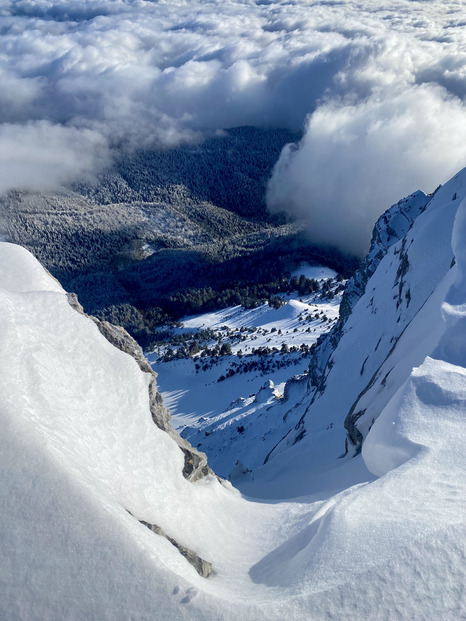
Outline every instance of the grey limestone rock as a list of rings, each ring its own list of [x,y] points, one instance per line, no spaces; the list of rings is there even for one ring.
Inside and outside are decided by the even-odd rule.
[[[174,546],[179,550],[180,554],[186,558],[189,563],[193,566],[201,577],[208,578],[212,572],[212,563],[209,562],[203,559],[196,553],[180,544],[174,539],[168,536],[158,525],[141,522],[143,524],[156,534],[164,537]]]
[[[182,438],[170,425],[170,413],[163,403],[162,397],[158,391],[156,379],[157,375],[144,357],[141,347],[128,333],[124,328],[111,324],[106,321],[101,321],[94,317],[89,316],[94,322],[103,336],[114,346],[133,357],[141,370],[151,376],[149,387],[150,410],[154,423],[161,429],[169,434],[177,443],[184,455],[184,462],[183,474],[186,479],[192,482],[200,479],[209,474],[214,474],[207,464],[207,456],[193,447],[188,441]],[[78,313],[85,314],[81,305],[75,293],[67,293],[68,302]]]

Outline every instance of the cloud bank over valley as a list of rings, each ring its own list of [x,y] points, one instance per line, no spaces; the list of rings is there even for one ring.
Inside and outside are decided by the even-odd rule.
[[[221,129],[247,125],[305,130],[301,144],[284,150],[269,185],[268,202],[272,210],[284,209],[309,221],[312,240],[339,245],[345,251],[361,253],[366,249],[373,221],[390,203],[420,187],[428,192],[466,164],[466,39],[466,19],[462,2],[455,0],[422,2],[391,0],[375,3],[370,0],[303,0],[272,2],[268,0],[116,1],[82,0],[23,0],[0,3],[0,192],[15,187],[43,189],[72,181],[109,164],[114,147],[169,147],[198,140]]]

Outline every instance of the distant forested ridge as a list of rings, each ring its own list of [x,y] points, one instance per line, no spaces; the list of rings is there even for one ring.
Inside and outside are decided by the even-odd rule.
[[[264,198],[267,181],[284,144],[297,138],[290,131],[240,128],[226,131],[197,145],[186,145],[171,149],[125,153],[97,181],[80,184],[54,192],[11,191],[0,198],[0,231],[8,240],[27,247],[68,290],[76,292],[87,312],[125,327],[144,345],[155,327],[178,319],[183,315],[211,310],[232,304],[253,305],[265,300],[275,303],[276,294],[282,291],[290,270],[301,261],[323,263],[348,276],[354,268],[355,261],[330,249],[312,247],[298,224],[282,216],[272,216],[267,212]]]
[[[146,150],[132,153],[129,158],[125,152],[112,169],[100,177],[97,184],[76,184],[75,189],[100,204],[120,202],[159,202],[171,205],[208,203],[242,216],[260,220],[273,220],[266,210],[265,193],[267,182],[284,145],[299,139],[300,135],[285,129],[266,130],[252,127],[241,127],[220,132],[198,144],[183,145],[172,149]]]

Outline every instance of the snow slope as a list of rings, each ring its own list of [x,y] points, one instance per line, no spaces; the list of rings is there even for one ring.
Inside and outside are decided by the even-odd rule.
[[[345,450],[345,431],[343,423],[358,395],[365,390],[375,371],[385,359],[406,326],[415,316],[431,293],[433,286],[448,270],[453,255],[449,244],[454,210],[446,208],[446,217],[440,211],[432,221],[430,235],[436,236],[437,253],[445,253],[437,261],[435,253],[427,262],[423,256],[432,242],[424,233],[420,235],[418,256],[412,286],[407,285],[402,293],[394,288],[401,257],[395,243],[405,237],[430,200],[424,193],[416,192],[390,208],[376,224],[371,249],[361,267],[347,285],[340,309],[340,319],[327,336],[322,329],[311,335],[319,344],[309,363],[299,371],[310,373],[300,381],[290,380],[284,390],[286,398],[276,400],[272,391],[259,405],[256,399],[248,399],[249,392],[238,393],[247,401],[232,400],[234,407],[227,408],[225,414],[201,420],[194,431],[184,430],[183,435],[208,454],[210,461],[223,476],[228,476],[238,460],[241,471],[257,470],[244,481],[234,480],[247,493],[276,497],[302,495],[322,484],[322,469],[326,470]],[[416,352],[408,338],[409,357],[400,344],[392,354],[380,381],[387,382],[386,375],[394,365],[388,366],[397,356],[401,362],[388,381],[388,387],[399,386],[415,363],[419,363],[429,351],[429,343]],[[375,401],[376,414],[368,408],[366,419],[371,424],[394,391],[384,386],[382,391],[385,402]],[[285,466],[272,464],[278,453],[286,453],[289,448],[292,454]],[[436,327],[441,325],[438,308],[436,317],[426,320]],[[303,441],[305,446],[298,461],[295,446]],[[426,335],[425,319],[419,323],[423,339]],[[389,251],[392,259],[387,261],[375,272]],[[288,474],[290,468],[296,470],[291,485]],[[265,376],[262,385],[269,379],[277,383],[273,375]],[[402,304],[398,301],[402,295],[411,297]],[[435,339],[435,335],[430,328],[426,336]],[[374,280],[370,293],[368,282],[372,276]],[[312,477],[316,471],[319,484]],[[266,462],[268,467],[256,470]],[[455,192],[451,189],[450,201]]]
[[[277,420],[278,434],[275,438],[262,439],[271,426],[270,416],[261,417],[264,410],[278,398],[282,399],[285,382],[292,376],[306,372],[309,362],[308,349],[337,321],[341,292],[329,298],[320,291],[301,297],[296,294],[282,294],[285,304],[277,310],[266,304],[248,310],[239,306],[184,319],[183,326],[178,332],[186,334],[201,329],[210,329],[222,343],[230,342],[232,355],[204,359],[198,354],[191,359],[164,361],[155,353],[149,354],[148,359],[158,374],[158,382],[165,402],[171,411],[173,424],[194,446],[209,453],[210,464],[219,476],[227,477],[239,459],[250,467],[260,465],[268,453],[283,435],[283,423]],[[333,292],[340,289],[340,282],[334,279],[338,275],[328,268],[303,264],[296,271],[297,276],[304,275],[310,279],[315,279],[322,285],[325,281]],[[254,354],[259,348],[273,348],[280,351],[267,355]],[[254,419],[254,433],[249,435],[249,418]],[[246,430],[238,443],[238,429],[244,426]],[[285,354],[281,353],[283,347],[291,351]],[[235,370],[234,374],[228,376],[228,369]],[[254,397],[261,390],[260,398]],[[218,381],[223,376],[225,381]]]
[[[391,619],[455,621],[466,618],[465,425],[466,219],[466,173],[462,173],[439,191],[408,233],[411,245],[401,240],[387,251],[348,318],[323,390],[302,417],[305,435],[290,448],[280,446],[264,468],[254,471],[256,489],[272,490],[275,475],[276,492],[306,491],[306,496],[279,502],[252,501],[210,477],[191,484],[182,477],[183,458],[175,442],[151,423],[146,379],[132,358],[113,348],[100,334],[93,323],[70,308],[61,289],[25,250],[5,243],[0,244],[0,412],[2,428],[0,483],[1,506],[0,617],[9,620],[61,619],[156,620],[185,619],[258,620]],[[360,456],[337,460],[335,450],[344,446],[343,421],[352,398],[345,390],[357,391],[393,354],[365,362],[371,369],[360,371],[365,356],[363,334],[371,345],[376,325],[386,330],[398,325],[397,343],[412,346],[411,369],[380,399],[381,411],[371,428],[360,427],[365,438]],[[167,533],[214,563],[214,576],[204,581],[168,541],[151,533],[136,518],[159,524]],[[393,272],[397,273],[404,252],[410,264],[402,279],[411,290],[411,303],[393,301]],[[344,368],[343,359],[354,351],[352,368]],[[339,387],[339,394],[324,396],[332,385]],[[359,312],[365,323],[352,323]],[[457,264],[449,269],[454,252]],[[427,294],[421,309],[414,309]]]
[[[374,230],[372,247],[361,268],[349,282],[341,306],[340,319],[332,330],[322,338],[311,356],[308,377],[288,382],[284,391],[286,399],[271,399],[260,409],[254,400],[243,402],[239,411],[245,431],[225,441],[223,423],[209,426],[208,442],[202,442],[202,450],[227,457],[234,450],[239,457],[241,470],[235,469],[235,484],[246,493],[267,498],[295,497],[325,488],[336,463],[346,454],[347,460],[361,449],[361,444],[377,417],[409,375],[413,367],[419,365],[432,352],[443,330],[441,304],[454,276],[451,236],[454,219],[466,186],[466,171],[462,171],[430,197],[418,192],[401,201],[381,217]],[[195,435],[186,435],[196,444]]]

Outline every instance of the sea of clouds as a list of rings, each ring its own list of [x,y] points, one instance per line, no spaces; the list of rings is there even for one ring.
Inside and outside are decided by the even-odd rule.
[[[206,133],[235,126],[285,127],[305,131],[301,143],[284,149],[269,185],[268,203],[271,210],[287,210],[307,221],[313,241],[332,243],[349,252],[362,253],[367,247],[374,219],[394,201],[419,188],[430,191],[466,164],[466,11],[462,0],[286,0],[275,2],[268,0],[0,0],[0,192],[13,187],[48,188],[70,182],[109,164],[113,148],[165,147],[201,140]]]

